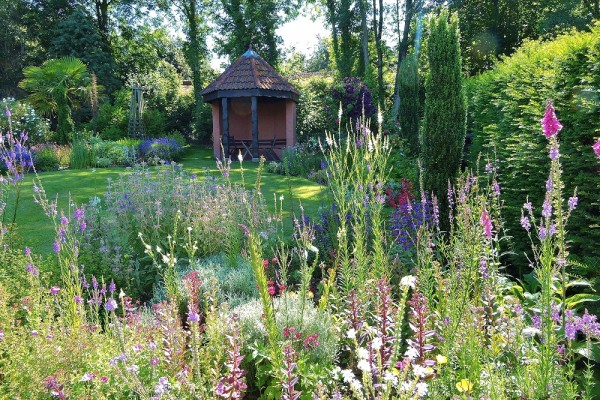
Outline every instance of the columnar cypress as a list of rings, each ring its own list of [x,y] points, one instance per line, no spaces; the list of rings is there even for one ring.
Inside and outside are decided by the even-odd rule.
[[[425,84],[425,104],[424,119],[420,139],[424,186],[427,192],[433,192],[438,198],[441,206],[442,226],[448,228],[444,221],[448,214],[447,190],[449,181],[453,181],[459,171],[466,134],[466,102],[462,82],[458,24],[457,17],[449,15],[448,11],[444,10],[439,17],[432,17],[429,23],[429,36],[427,45],[428,69]]]
[[[399,94],[400,98],[398,119],[401,127],[401,136],[406,139],[410,148],[412,154],[418,154],[419,148],[419,133],[420,111],[419,85],[418,64],[417,58],[414,54],[410,54],[402,60],[399,70]]]

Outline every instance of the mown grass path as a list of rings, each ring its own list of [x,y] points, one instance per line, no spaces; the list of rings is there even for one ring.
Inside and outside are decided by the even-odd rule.
[[[126,168],[100,168],[96,169],[54,171],[39,174],[41,180],[49,199],[58,198],[59,208],[67,209],[69,196],[78,204],[86,203],[95,196],[102,197],[105,192],[108,179],[118,179],[119,175],[127,172]],[[284,217],[301,214],[299,206],[301,203],[308,216],[316,216],[321,206],[329,204],[326,190],[310,180],[300,177],[288,177],[265,172],[263,176],[261,190],[270,210],[274,211],[274,197],[284,196],[283,207]],[[40,206],[34,202],[32,188],[33,176],[29,175],[23,180],[17,213],[17,238],[19,245],[30,247],[34,253],[45,255],[51,253],[54,234],[52,223],[44,214]],[[210,149],[193,148],[188,150],[181,162],[185,168],[199,175],[206,174],[220,178],[221,174],[218,170]],[[243,162],[246,188],[253,188],[256,178],[258,163]],[[231,171],[231,182],[241,183],[239,162],[235,161]],[[12,210],[10,206],[4,216],[6,220],[12,219]],[[14,202],[9,201],[9,206]]]

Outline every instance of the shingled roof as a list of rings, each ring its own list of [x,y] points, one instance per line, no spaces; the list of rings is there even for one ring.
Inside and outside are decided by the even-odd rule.
[[[232,64],[217,78],[200,93],[206,102],[225,97],[265,96],[270,97],[289,98],[298,101],[299,92],[272,67],[253,50],[250,48]]]

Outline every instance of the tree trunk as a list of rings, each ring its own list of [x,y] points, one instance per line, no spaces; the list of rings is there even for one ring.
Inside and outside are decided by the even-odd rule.
[[[110,0],[95,0],[96,16],[98,28],[104,40],[108,43],[109,35],[109,22],[108,9],[110,4]]]
[[[373,0],[373,27],[375,34],[375,38],[377,54],[377,90],[379,105],[380,109],[383,106],[385,95],[383,79],[383,45],[382,41],[383,21],[384,16],[383,13],[383,0],[379,0],[378,7],[376,1],[376,0]]]
[[[188,42],[189,40],[188,62],[192,71],[192,77],[195,105],[198,106],[202,101],[202,96],[200,95],[203,83],[201,77],[200,54],[200,49],[199,30],[197,14],[197,5],[196,0],[187,0],[187,4],[184,5],[184,8],[188,25]]]
[[[334,56],[337,70],[340,71],[340,60],[339,41],[337,23],[337,16],[335,4],[335,0],[327,0],[328,21],[331,26],[332,33],[333,51]]]
[[[362,56],[360,60],[358,73],[365,81],[369,70],[369,60],[368,39],[369,33],[367,23],[367,13],[366,0],[357,0],[360,13],[361,21],[361,50]]]
[[[408,49],[408,40],[410,29],[410,24],[415,12],[415,4],[414,0],[405,0],[404,15],[404,25],[402,34],[402,38],[398,46],[398,54],[394,89],[393,104],[391,116],[393,121],[397,120],[400,100],[399,95],[399,86],[400,82],[399,79],[400,65],[407,53]],[[399,19],[399,0],[396,1],[398,17]],[[399,24],[398,26],[398,33],[400,38]]]

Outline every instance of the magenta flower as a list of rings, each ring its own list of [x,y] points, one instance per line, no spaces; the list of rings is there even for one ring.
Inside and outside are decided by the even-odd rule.
[[[60,289],[60,287],[56,286],[52,286],[50,289],[50,293],[54,296],[55,296],[59,293]]]
[[[592,148],[597,156],[600,156],[600,138],[592,147]]]
[[[546,112],[541,122],[544,134],[548,139],[556,135],[562,128],[561,124],[556,117],[555,110],[552,104],[552,100],[547,100]]]
[[[484,231],[484,233],[487,238],[491,238],[492,236],[492,222],[489,214],[485,208],[484,208],[481,215],[480,220],[481,223]]]
[[[6,105],[5,112],[5,116],[7,117],[11,117],[12,115],[10,110]]]

